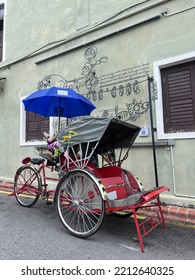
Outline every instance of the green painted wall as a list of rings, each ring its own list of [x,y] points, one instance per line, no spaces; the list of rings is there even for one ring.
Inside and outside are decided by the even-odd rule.
[[[90,98],[97,108],[93,114],[100,116],[107,114],[111,115],[120,114],[128,121],[140,126],[145,126],[149,128],[149,137],[138,137],[136,143],[142,143],[151,142],[150,120],[149,111],[146,106],[148,100],[147,75],[153,76],[153,62],[175,56],[182,55],[194,51],[195,42],[194,17],[194,10],[192,1],[173,0],[167,1],[123,1],[96,1],[92,0],[50,1],[41,0],[33,1],[17,0],[19,1],[7,1],[5,23],[5,61],[0,64],[0,77],[5,77],[7,81],[0,81],[0,150],[1,154],[0,167],[0,178],[12,180],[22,158],[27,155],[36,156],[32,146],[20,146],[20,139],[21,124],[20,119],[20,98],[36,90],[39,82],[49,75],[51,76],[51,84],[55,85],[72,87]],[[194,172],[195,164],[194,158],[195,146],[195,139],[176,139],[173,148],[174,162],[175,166],[172,166],[170,147],[163,145],[156,150],[160,185],[166,185],[170,186],[170,192],[165,199],[173,203],[185,205],[195,204]],[[127,162],[123,165],[133,171],[142,181],[147,189],[155,186],[152,152],[151,147],[133,147]],[[173,172],[175,172],[176,191],[180,196],[174,196]],[[91,80],[91,85],[87,82],[91,71],[95,71],[95,78]],[[129,112],[134,109],[134,119],[129,118]],[[127,91],[127,83],[131,83],[131,93]],[[139,82],[136,89],[135,81]],[[161,15],[166,10],[166,16]],[[154,109],[154,120],[156,114]],[[188,199],[187,195],[193,197]],[[88,69],[85,73],[86,66]]]

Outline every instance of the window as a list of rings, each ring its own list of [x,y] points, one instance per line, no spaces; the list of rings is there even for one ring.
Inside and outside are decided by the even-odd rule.
[[[158,97],[155,102],[156,115],[157,139],[180,139],[195,138],[195,51],[192,52],[186,53],[176,56],[153,62],[153,70],[154,78],[157,84]]]
[[[43,141],[43,132],[45,132],[49,133],[49,119],[48,117],[44,117],[40,115],[34,113],[28,112],[26,112],[26,142],[31,141]]]
[[[43,138],[43,132],[48,132],[49,134],[53,134],[53,127],[52,125],[53,121],[53,117],[43,117],[43,116],[25,111],[23,102],[22,101],[24,97],[20,97],[20,146],[30,146],[43,145],[45,144],[45,140]]]
[[[0,5],[0,62],[2,62],[3,58],[3,35],[4,19],[4,5]]]
[[[165,133],[179,132],[186,131],[195,131],[195,61],[191,62],[185,63],[179,65],[166,68],[162,69],[161,72],[163,101],[164,123],[164,129]]]

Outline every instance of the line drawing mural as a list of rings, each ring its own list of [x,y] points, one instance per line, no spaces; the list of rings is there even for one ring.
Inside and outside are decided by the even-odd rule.
[[[87,92],[84,94],[90,101],[94,102],[98,101],[100,116],[112,116],[120,119],[126,121],[130,120],[134,122],[149,110],[149,102],[138,98],[140,94],[143,98],[144,89],[140,85],[147,82],[147,78],[149,74],[149,63],[146,63],[112,72],[107,74],[97,75],[99,69],[101,73],[101,69],[109,60],[107,56],[98,57],[98,52],[96,46],[90,46],[84,52],[84,64],[80,72],[80,76],[72,79],[67,79],[58,74],[52,74],[45,76],[42,80],[37,83],[37,89],[42,89],[54,86],[63,87],[69,87],[74,89],[79,92]],[[113,105],[113,108],[101,109],[101,104],[108,95],[113,99],[119,99],[118,105]],[[153,87],[153,100],[157,99],[157,86],[154,80]],[[120,97],[126,100],[126,104],[120,107]]]
[[[127,120],[136,121],[140,116],[148,111],[149,107],[149,102],[140,100],[141,101],[137,101],[134,97],[131,103],[126,103],[126,109],[122,108],[118,108],[120,107],[117,105],[115,106],[113,114],[108,111],[110,110],[104,110],[102,114],[102,116],[106,117],[107,116],[114,116],[119,119],[123,120]],[[109,111],[113,111],[112,109]]]
[[[96,47],[92,46],[94,47],[87,48],[84,53],[84,56],[87,61],[83,67],[82,69],[81,76],[82,74],[85,78],[85,85],[88,91],[93,93],[94,92],[96,87],[98,84],[98,78],[96,74],[95,67],[103,63],[107,63],[108,57],[104,56],[94,61],[93,60],[96,56],[97,55],[97,51]]]

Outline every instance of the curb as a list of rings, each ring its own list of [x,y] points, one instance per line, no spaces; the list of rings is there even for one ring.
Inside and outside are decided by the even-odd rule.
[[[0,190],[11,191],[13,191],[13,183],[4,182],[0,181]]]
[[[165,219],[167,220],[171,220],[183,222],[188,223],[195,224],[195,208],[186,208],[177,206],[169,205],[161,205],[162,211]],[[151,206],[151,207],[140,209],[136,212],[141,215],[150,215],[155,212],[156,212],[156,207]],[[0,185],[0,190],[7,191],[12,191],[13,189],[13,183],[3,182],[1,180]]]
[[[183,222],[188,223],[195,224],[195,209],[193,208],[186,208],[177,206],[169,205],[163,206],[165,205],[161,205],[161,208],[165,219],[167,220],[171,220]],[[147,215],[153,214],[152,213],[157,211],[154,207],[150,206],[152,207],[148,207],[142,210],[138,210],[139,215],[140,214]]]

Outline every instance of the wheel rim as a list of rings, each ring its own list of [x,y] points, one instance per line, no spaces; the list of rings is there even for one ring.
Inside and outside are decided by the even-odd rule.
[[[18,170],[15,177],[15,181],[14,186],[15,196],[18,202],[23,206],[29,207],[35,204],[39,197],[40,184],[40,180],[37,174],[33,168],[29,166],[24,166]]]
[[[57,206],[59,215],[62,222],[67,229],[74,235],[81,237],[87,237],[95,233],[99,228],[102,222],[104,215],[105,207],[104,200],[103,200],[97,184],[89,175],[84,172],[74,172],[68,176],[65,176],[64,180],[62,180],[57,197]]]

